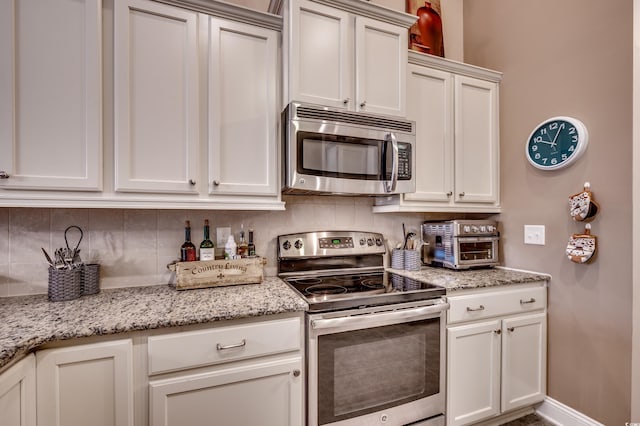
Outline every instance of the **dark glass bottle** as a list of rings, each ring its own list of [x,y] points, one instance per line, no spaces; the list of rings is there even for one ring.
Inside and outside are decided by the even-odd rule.
[[[256,256],[256,251],[254,241],[254,230],[250,228],[248,234],[248,256]]]
[[[214,251],[214,243],[210,239],[210,230],[209,221],[205,218],[204,226],[203,239],[200,245],[200,261],[214,260],[215,256]]]
[[[186,221],[185,230],[185,241],[181,247],[181,261],[185,262],[190,261],[196,261],[196,249],[194,245],[191,241],[191,230],[190,221]]]

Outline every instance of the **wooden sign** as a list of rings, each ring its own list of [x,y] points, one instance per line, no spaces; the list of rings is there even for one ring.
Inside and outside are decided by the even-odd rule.
[[[218,260],[204,261],[178,262],[168,266],[171,270],[176,272],[176,289],[180,290],[246,284],[260,284],[263,280],[263,267],[266,263],[266,259],[259,257],[253,258],[246,258],[234,260]]]

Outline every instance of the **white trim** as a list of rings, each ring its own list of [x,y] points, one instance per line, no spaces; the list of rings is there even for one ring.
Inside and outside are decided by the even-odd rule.
[[[537,415],[556,425],[565,426],[604,426],[604,425],[573,409],[551,398],[547,397],[545,399],[535,410]]]

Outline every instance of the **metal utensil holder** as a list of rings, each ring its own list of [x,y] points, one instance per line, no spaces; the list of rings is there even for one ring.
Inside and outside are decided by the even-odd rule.
[[[84,264],[82,268],[82,295],[88,295],[95,294],[99,293],[100,289],[100,264]]]
[[[65,301],[77,299],[82,295],[82,271],[80,268],[72,269],[61,269],[49,268],[48,273],[48,297],[50,301]]]

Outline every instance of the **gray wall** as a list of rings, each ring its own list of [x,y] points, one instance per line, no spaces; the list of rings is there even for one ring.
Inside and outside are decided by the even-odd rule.
[[[501,87],[501,192],[504,213],[499,216],[504,232],[504,261],[508,266],[547,272],[553,276],[549,292],[549,347],[548,392],[549,396],[607,425],[620,425],[630,420],[632,279],[631,227],[632,81],[632,2],[620,0],[605,2],[590,0],[519,2],[508,0],[464,1],[465,60],[470,63],[503,71],[504,77]],[[524,155],[524,144],[533,127],[544,119],[556,115],[576,116],[587,125],[590,135],[589,149],[579,161],[567,169],[551,172],[538,171],[528,164]],[[602,208],[593,223],[592,233],[598,237],[598,255],[593,263],[584,266],[571,263],[563,254],[569,235],[585,230],[581,223],[573,222],[568,213],[567,196],[581,191],[584,181],[589,181],[595,198]],[[523,241],[523,224],[541,224],[546,226],[546,246],[524,246]]]

